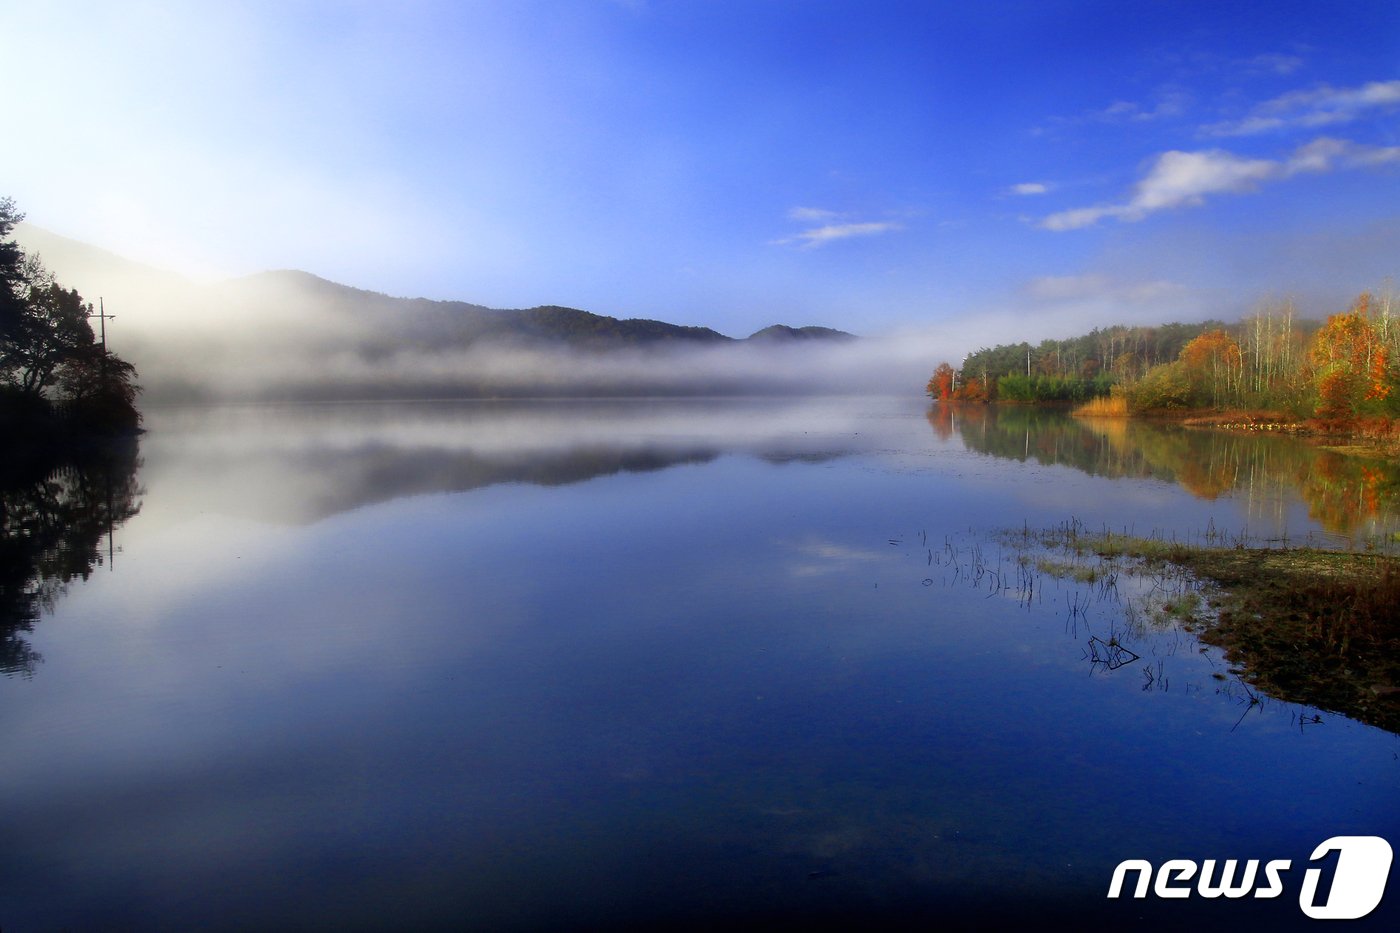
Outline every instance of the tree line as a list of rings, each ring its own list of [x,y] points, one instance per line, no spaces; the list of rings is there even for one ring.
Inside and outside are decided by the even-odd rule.
[[[8,434],[17,431],[77,434],[118,434],[135,432],[141,419],[134,402],[141,388],[135,383],[136,371],[132,365],[111,352],[97,338],[90,320],[95,310],[76,290],[64,288],[36,256],[27,255],[12,238],[12,230],[23,218],[10,198],[0,198],[0,424]]]
[[[1272,304],[1231,326],[1219,321],[1151,327],[1114,326],[1067,340],[1047,340],[1035,347],[1025,343],[984,348],[968,355],[960,370],[941,362],[927,384],[928,395],[938,400],[1076,402],[1111,394],[1123,398],[1128,408],[1135,411],[1236,408],[1273,410],[1345,426],[1367,418],[1390,418],[1400,414],[1400,322],[1394,297],[1362,293],[1348,309],[1321,322],[1300,318],[1291,302]]]

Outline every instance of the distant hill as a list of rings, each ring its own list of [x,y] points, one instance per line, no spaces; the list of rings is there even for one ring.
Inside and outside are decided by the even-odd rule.
[[[467,302],[395,297],[342,284],[299,270],[275,270],[204,285],[125,259],[110,252],[23,223],[16,238],[28,252],[38,253],[63,284],[77,288],[87,299],[102,296],[129,305],[133,311],[174,311],[174,317],[199,317],[206,307],[233,314],[232,324],[248,315],[261,319],[273,310],[283,325],[311,312],[331,312],[346,322],[368,325],[370,346],[380,351],[399,344],[417,347],[462,347],[479,340],[562,343],[592,348],[635,347],[675,342],[714,345],[737,341],[708,327],[682,325],[649,319],[622,319],[565,306],[551,305],[522,309],[495,309]],[[779,323],[753,333],[747,340],[852,339],[853,335],[827,327],[791,327]]]
[[[421,348],[463,348],[478,341],[510,343],[520,345],[547,343],[594,350],[646,347],[668,344],[719,345],[738,343],[748,340],[765,341],[829,339],[855,339],[853,334],[825,327],[794,328],[779,324],[767,327],[746,338],[736,339],[706,327],[682,325],[651,319],[622,319],[565,306],[551,305],[522,309],[494,309],[466,302],[398,298],[341,285],[304,272],[279,270],[229,282],[230,288],[246,301],[267,301],[294,293],[319,305],[334,306],[344,314],[372,324],[371,348],[382,353],[394,346]]]
[[[807,326],[796,328],[780,324],[775,324],[762,329],[751,335],[748,339],[754,341],[789,341],[812,340],[848,340],[855,339],[855,335],[835,329],[817,326]]]
[[[786,379],[789,392],[794,381],[747,357],[738,365],[720,365],[711,354],[705,367],[688,358],[685,366],[661,358],[686,350],[741,351],[743,347],[794,348],[851,341],[854,336],[831,328],[772,325],[740,340],[707,328],[647,319],[624,319],[558,305],[499,310],[467,302],[395,297],[336,283],[299,270],[277,270],[206,284],[136,263],[109,252],[24,224],[15,233],[25,251],[39,254],[61,283],[94,301],[100,296],[116,319],[108,328],[113,347],[137,366],[149,396],[227,394],[239,396],[324,398],[432,393],[459,396],[543,394],[672,394],[765,391]]]

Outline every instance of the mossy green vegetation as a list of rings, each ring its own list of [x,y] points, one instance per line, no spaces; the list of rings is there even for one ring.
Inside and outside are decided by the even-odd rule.
[[[1248,684],[1280,699],[1335,711],[1394,732],[1400,732],[1400,556],[1375,550],[1356,552],[1254,546],[1244,540],[1211,535],[1198,542],[1087,531],[1072,522],[1052,530],[1006,536],[1008,540],[1045,548],[1052,556],[1035,560],[1036,569],[1055,576],[1087,582],[1113,574],[1153,575],[1165,584],[1147,612],[1148,621],[1185,623],[1205,642],[1219,647]]]

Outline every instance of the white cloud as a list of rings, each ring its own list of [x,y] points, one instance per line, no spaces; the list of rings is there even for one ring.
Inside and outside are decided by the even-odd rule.
[[[1104,206],[1070,209],[1047,216],[1040,224],[1044,229],[1058,232],[1092,226],[1105,216],[1120,216],[1122,208],[1109,205]]]
[[[1185,205],[1199,205],[1207,194],[1247,191],[1278,172],[1278,164],[1268,160],[1242,158],[1219,149],[1201,152],[1170,151],[1161,155],[1148,175],[1138,184],[1133,198],[1126,207],[1125,216],[1135,220],[1152,211]]]
[[[1137,221],[1158,210],[1202,204],[1207,195],[1223,193],[1239,193],[1251,190],[1263,181],[1281,174],[1285,167],[1280,163],[1268,160],[1243,158],[1221,150],[1190,152],[1173,150],[1159,155],[1149,172],[1135,187],[1133,196],[1126,202],[1067,210],[1050,215],[1041,223],[1044,228],[1056,231],[1070,230],[1090,226],[1107,216],[1127,221]]]
[[[1025,196],[1030,196],[1044,194],[1048,192],[1049,188],[1046,184],[1037,182],[1019,183],[1010,187],[1010,193]]]
[[[1354,146],[1346,154],[1346,159],[1349,165],[1356,167],[1372,167],[1395,162],[1400,162],[1400,146],[1380,147],[1368,147]]]
[[[1275,53],[1259,54],[1243,63],[1248,70],[1259,72],[1267,72],[1279,75],[1287,75],[1298,69],[1304,62],[1300,56]]]
[[[1090,110],[1071,117],[1053,116],[1048,119],[1046,126],[1038,127],[1031,131],[1033,135],[1042,135],[1053,128],[1072,127],[1093,124],[1121,125],[1148,122],[1181,116],[1189,108],[1190,98],[1185,92],[1172,88],[1165,88],[1159,91],[1155,105],[1149,107],[1135,101],[1117,100],[1102,108]]]
[[[902,225],[893,221],[837,222],[845,216],[837,212],[819,208],[795,207],[788,211],[788,219],[820,225],[802,231],[792,236],[772,241],[773,246],[797,243],[804,249],[812,249],[838,240],[878,235],[902,229]]]
[[[833,241],[855,237],[872,236],[902,229],[900,224],[892,222],[865,222],[861,223],[831,224],[801,232],[794,239],[802,241],[805,248],[814,248]]]
[[[772,245],[786,245],[796,243],[803,249],[812,249],[838,240],[878,235],[903,229],[900,223],[892,221],[860,221],[848,220],[849,214],[821,208],[798,206],[788,210],[787,215],[790,220],[818,225],[802,231],[792,236],[770,241]]]
[[[1202,135],[1221,137],[1254,135],[1266,132],[1296,128],[1306,129],[1351,122],[1370,112],[1400,106],[1400,80],[1370,82],[1355,88],[1335,88],[1325,85],[1309,90],[1291,92],[1262,103],[1241,119],[1219,122],[1201,127]]]
[[[789,219],[805,222],[819,222],[834,219],[839,215],[834,211],[818,208],[798,206],[787,211]]]
[[[1174,150],[1160,154],[1127,202],[1071,209],[1049,215],[1039,224],[1046,230],[1061,231],[1083,228],[1109,217],[1125,221],[1138,221],[1159,210],[1202,205],[1208,195],[1245,193],[1257,189],[1261,184],[1303,173],[1325,173],[1337,168],[1365,168],[1400,161],[1400,147],[1370,147],[1338,139],[1322,137],[1300,147],[1284,160],[1245,158],[1223,150],[1188,152]]]

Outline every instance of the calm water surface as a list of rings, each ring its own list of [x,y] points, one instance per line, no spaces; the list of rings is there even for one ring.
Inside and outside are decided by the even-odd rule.
[[[1400,844],[1400,737],[1329,712],[1250,695],[1219,654],[1178,629],[1129,632],[1115,600],[1096,600],[1082,614],[1076,584],[1046,580],[1030,601],[972,579],[946,555],[1011,566],[995,531],[1065,522],[1194,536],[1208,529],[1313,543],[1383,543],[1397,530],[1395,466],[1323,454],[1297,443],[1128,425],[1086,426],[1043,411],[932,409],[919,399],[783,402],[450,403],[152,410],[137,460],[7,492],[9,529],[0,708],[0,929],[514,929],[759,924],[849,916],[923,927],[945,920],[1081,918],[1226,928],[1303,923],[1297,892],[1313,846],[1334,835],[1380,835]],[[1126,859],[1293,859],[1278,900],[1106,901],[1113,866]],[[1093,660],[1089,638],[1128,640],[1141,660],[1112,669]],[[1399,889],[1362,926],[1393,925]]]

